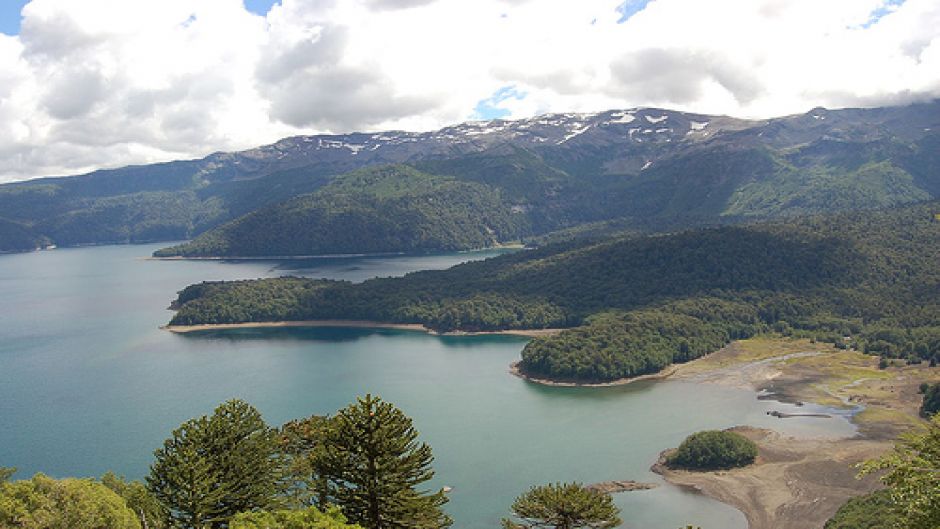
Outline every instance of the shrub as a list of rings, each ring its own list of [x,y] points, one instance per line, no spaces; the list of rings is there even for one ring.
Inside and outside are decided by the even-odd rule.
[[[839,509],[825,524],[824,529],[878,529],[894,527],[900,520],[894,510],[894,506],[889,489],[883,489],[870,494],[850,499],[844,504]]]
[[[755,443],[740,434],[728,431],[703,431],[691,435],[685,439],[676,451],[667,460],[667,464],[671,467],[699,470],[706,470],[725,469],[744,466],[753,463],[757,455],[757,447]]]

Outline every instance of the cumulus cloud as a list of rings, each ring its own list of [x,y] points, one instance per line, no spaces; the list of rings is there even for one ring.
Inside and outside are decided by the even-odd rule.
[[[940,4],[934,0],[597,0],[342,0],[282,0],[264,17],[247,12],[241,0],[33,0],[24,8],[21,34],[0,38],[0,181],[87,171],[97,168],[201,156],[214,151],[248,148],[292,134],[390,129],[424,130],[479,116],[480,111],[516,119],[542,112],[587,111],[651,105],[748,117],[763,117],[805,111],[812,107],[898,104],[940,96]]]

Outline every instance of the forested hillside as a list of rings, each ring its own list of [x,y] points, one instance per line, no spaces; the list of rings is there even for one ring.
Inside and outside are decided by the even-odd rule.
[[[256,211],[208,232],[188,243],[156,252],[155,256],[239,256],[296,255],[447,251],[489,247],[530,232],[526,217],[501,196],[500,192],[485,185],[422,173],[408,166],[393,165],[360,170],[344,175],[319,191]]]
[[[290,278],[192,285],[179,293],[173,325],[343,318],[422,324],[440,331],[575,327],[558,335],[534,340],[524,350],[521,366],[525,372],[560,379],[600,381],[654,372],[671,363],[688,360],[717,349],[730,340],[765,332],[806,335],[892,357],[937,361],[940,357],[940,204],[936,201],[909,207],[818,216],[744,226],[692,230],[668,235],[615,237],[597,241],[574,240],[441,271],[417,272],[403,278],[370,280],[360,284]]]
[[[229,245],[244,245],[238,250],[297,255],[318,247],[317,253],[344,253],[344,241],[318,238],[263,244],[259,240],[278,237],[276,227],[319,225],[314,231],[329,231],[333,217],[324,213],[338,208],[355,218],[348,237],[366,242],[380,231],[389,243],[362,245],[396,251],[468,247],[471,242],[502,240],[503,233],[492,234],[478,216],[446,216],[446,222],[475,222],[464,239],[450,229],[428,236],[428,244],[416,243],[413,231],[422,221],[404,220],[405,210],[416,210],[417,217],[477,204],[484,208],[512,206],[512,236],[534,236],[608,222],[638,231],[658,232],[798,214],[892,206],[940,197],[940,101],[900,107],[834,110],[815,109],[805,114],[755,121],[646,108],[586,114],[552,114],[514,121],[470,122],[422,133],[398,131],[291,137],[264,147],[236,153],[217,153],[202,159],[98,171],[84,176],[40,179],[0,186],[0,216],[11,225],[0,230],[0,252],[45,246],[188,239],[233,221],[191,248],[195,254],[229,251]],[[408,195],[394,198],[316,192],[348,178],[350,171],[406,163],[427,174],[453,178],[449,189],[435,186],[437,203],[456,193],[445,208],[426,207],[414,198],[433,191],[414,186]],[[394,208],[397,225],[371,213],[379,206]],[[276,216],[275,227],[261,221]]]

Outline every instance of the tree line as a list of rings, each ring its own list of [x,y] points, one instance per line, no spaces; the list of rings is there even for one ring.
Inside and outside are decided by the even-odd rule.
[[[936,201],[909,207],[798,218],[755,225],[703,229],[656,236],[624,236],[568,241],[438,271],[415,272],[400,278],[375,279],[359,283],[289,278],[197,284],[180,291],[172,325],[288,320],[353,319],[422,324],[439,331],[476,331],[554,327],[570,329],[557,335],[533,340],[524,350],[521,369],[549,378],[600,381],[654,372],[671,363],[691,360],[736,339],[770,332],[810,338],[910,362],[940,361],[940,223],[935,216],[940,204]]]
[[[441,508],[448,501],[444,490],[423,489],[434,474],[432,448],[419,441],[411,420],[398,407],[368,394],[331,416],[314,416],[289,422],[278,428],[268,426],[255,408],[240,400],[225,401],[211,414],[186,421],[154,453],[154,461],[144,481],[128,481],[109,472],[100,479],[54,479],[38,474],[27,480],[10,481],[16,469],[0,468],[0,528],[19,529],[427,529],[450,527],[452,520]],[[919,529],[934,529],[940,522],[940,419],[937,413],[925,426],[902,437],[891,452],[866,463],[861,473],[881,472],[886,491],[848,501],[825,527],[829,529],[864,527]],[[609,495],[574,481],[534,486],[516,498],[502,523],[503,529],[574,528],[610,528],[621,524],[620,512]],[[725,469],[752,463],[758,451],[754,443],[733,432],[706,431],[690,435],[668,460],[668,465],[697,470]]]

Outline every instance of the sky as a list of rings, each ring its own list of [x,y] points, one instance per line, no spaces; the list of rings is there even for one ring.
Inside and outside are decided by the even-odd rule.
[[[830,108],[905,104],[940,97],[940,0],[184,0],[1,0],[0,5],[0,182],[81,173],[101,168],[196,157],[262,145],[290,135],[398,129],[429,130],[470,119],[521,118],[549,112],[588,112],[645,106],[756,118],[800,113],[821,105]]]

